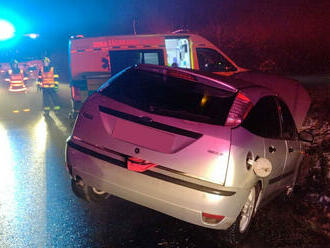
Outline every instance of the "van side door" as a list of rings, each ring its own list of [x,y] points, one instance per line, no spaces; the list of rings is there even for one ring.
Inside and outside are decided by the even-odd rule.
[[[182,68],[189,69],[193,69],[193,64],[191,59],[191,55],[190,40],[186,37],[179,37],[173,36],[175,37],[168,36],[170,37],[165,37],[165,41],[166,55],[167,60],[166,65],[169,66]]]

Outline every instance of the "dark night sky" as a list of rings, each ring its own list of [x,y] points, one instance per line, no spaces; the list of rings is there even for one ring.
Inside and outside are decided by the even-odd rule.
[[[127,34],[133,34],[132,22],[135,17],[137,24],[137,33],[155,33],[168,32],[181,28],[186,28],[193,32],[201,34],[218,45],[221,43],[227,53],[232,48],[246,44],[256,47],[256,52],[267,49],[271,46],[277,46],[286,49],[298,48],[328,54],[323,60],[330,60],[330,0],[324,0],[199,0],[122,0],[118,1],[112,0],[56,0],[52,1],[30,0],[0,0],[0,15],[1,9],[9,9],[17,13],[29,26],[26,32],[37,32],[41,34],[40,38],[46,38],[48,43],[61,41],[66,42],[70,34],[83,34],[87,36]]]
[[[11,9],[16,12],[30,24],[30,29],[49,35],[56,35],[66,33],[88,33],[93,35],[107,33],[127,33],[132,32],[131,24],[134,17],[138,22],[137,28],[142,32],[156,31],[158,24],[160,29],[171,29],[184,26],[190,29],[203,28],[213,18],[226,25],[237,27],[245,25],[250,27],[246,29],[247,34],[250,29],[261,30],[270,29],[293,29],[298,33],[311,32],[313,28],[315,32],[329,30],[328,21],[330,10],[330,1],[326,0],[321,1],[315,0],[262,0],[206,0],[202,1],[178,0],[161,1],[157,0],[123,0],[119,1],[111,0],[61,0],[49,1],[31,0],[27,1],[17,0],[0,0],[0,6]]]

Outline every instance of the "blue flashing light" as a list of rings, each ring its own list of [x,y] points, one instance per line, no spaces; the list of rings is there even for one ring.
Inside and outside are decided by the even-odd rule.
[[[1,29],[0,36],[0,41],[7,40],[13,38],[15,31],[15,29],[13,25],[9,22],[5,20],[1,20],[0,18],[0,31]]]
[[[28,37],[32,39],[35,39],[39,37],[39,34],[33,33],[29,34],[27,34]]]
[[[17,44],[24,34],[28,32],[29,28],[30,28],[28,24],[19,14],[12,10],[7,8],[2,8],[4,7],[0,6],[0,22],[1,20],[0,29],[0,49],[4,48],[7,49],[13,47]],[[6,30],[5,32],[3,31]]]

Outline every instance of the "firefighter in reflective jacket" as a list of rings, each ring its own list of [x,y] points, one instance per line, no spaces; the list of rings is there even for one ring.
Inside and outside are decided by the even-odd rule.
[[[42,91],[43,101],[43,110],[46,115],[48,115],[52,107],[54,111],[60,109],[60,107],[57,94],[58,84],[55,80],[54,68],[50,65],[50,59],[46,57],[45,57],[43,61],[43,65],[40,70],[39,73],[39,87],[40,87]]]
[[[8,78],[9,83],[9,91],[14,92],[25,92],[27,89],[24,83],[25,77],[24,79],[24,74],[22,69],[19,69],[18,62],[17,60],[13,60],[10,64],[11,69],[9,70],[8,71],[9,80]]]

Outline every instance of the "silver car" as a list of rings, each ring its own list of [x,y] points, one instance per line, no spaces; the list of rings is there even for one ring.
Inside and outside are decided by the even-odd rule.
[[[302,120],[309,106],[307,94],[297,94],[297,84],[294,83],[296,91],[282,97],[275,85],[267,87],[255,79],[256,83],[237,77],[222,77],[217,75],[161,66],[147,65],[129,67],[113,77],[86,101],[76,121],[72,134],[67,140],[66,151],[66,166],[72,178],[72,188],[77,195],[88,200],[103,201],[111,194],[194,224],[212,229],[227,230],[218,234],[232,244],[238,243],[246,234],[258,207],[283,191],[293,189],[303,153],[299,137],[304,135],[298,133],[294,119]],[[290,91],[290,83],[286,83],[285,93]],[[296,98],[293,104],[287,104],[292,98]],[[305,140],[312,139],[305,134]],[[306,96],[300,100],[300,95]]]

